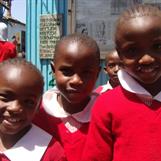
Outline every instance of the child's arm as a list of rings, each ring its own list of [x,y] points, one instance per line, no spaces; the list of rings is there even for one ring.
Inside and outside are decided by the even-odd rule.
[[[111,132],[112,120],[111,115],[108,111],[107,113],[107,108],[104,102],[105,102],[100,95],[95,105],[93,110],[92,117],[90,125],[86,143],[83,154],[82,161],[111,161],[113,156],[113,142]]]

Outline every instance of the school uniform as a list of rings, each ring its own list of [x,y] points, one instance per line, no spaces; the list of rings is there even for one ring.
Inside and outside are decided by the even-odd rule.
[[[108,80],[107,83],[104,85],[102,85],[96,88],[95,91],[95,92],[100,94],[107,91],[108,90],[114,89],[113,88]]]
[[[34,121],[34,123],[35,123],[42,128],[47,131],[59,140],[63,146],[68,161],[80,161],[80,159],[84,145],[85,142],[88,129],[89,122],[91,117],[91,111],[96,98],[97,98],[98,94],[94,92],[91,95],[91,99],[90,101],[84,109],[80,112],[72,114],[67,113],[60,105],[57,100],[57,96],[60,92],[56,89],[51,89],[44,94],[42,102],[42,107],[39,112]]]
[[[93,109],[93,110],[89,132],[83,154],[82,161],[161,161],[161,153],[160,149],[161,145],[161,91],[154,97],[139,84],[129,75],[125,72],[120,70],[118,74],[121,85],[110,91],[103,93],[97,100]]]
[[[13,43],[6,41],[1,41],[0,39],[0,62],[1,62],[10,58],[15,58],[17,56],[16,47]]]
[[[66,160],[65,157],[63,149],[59,143],[53,139],[52,140],[52,136],[43,130],[36,126],[37,125],[32,124],[32,126],[30,130],[11,148],[4,151],[5,152],[0,152],[0,160],[3,161],[64,161]]]

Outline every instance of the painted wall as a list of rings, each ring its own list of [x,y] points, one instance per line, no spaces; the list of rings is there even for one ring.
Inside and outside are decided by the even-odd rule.
[[[26,15],[27,13],[26,19],[27,17],[26,24],[26,38],[27,44],[26,42],[27,59],[37,66],[41,71],[44,77],[45,81],[45,84],[44,91],[52,87],[49,84],[49,83],[52,79],[50,64],[51,59],[40,59],[40,51],[39,53],[40,47],[39,48],[40,44],[40,17],[41,15],[52,14],[62,14],[63,18],[63,35],[66,35],[67,31],[67,0],[28,0],[26,1],[27,11]]]
[[[96,39],[101,49],[103,56],[114,46],[113,39],[113,34],[114,24],[117,17],[123,9],[130,5],[137,3],[149,3],[156,4],[161,6],[161,0],[144,0],[126,0],[121,1],[117,0],[91,0],[96,3],[90,3],[86,0],[26,0],[27,5],[26,28],[26,43],[27,59],[37,66],[41,71],[44,77],[45,81],[45,90],[46,90],[52,87],[48,84],[52,79],[50,64],[51,59],[40,59],[40,16],[48,14],[62,14],[63,18],[62,27],[63,31],[63,35],[67,35],[67,26],[69,30],[71,23],[67,22],[68,12],[68,2],[75,2],[75,17],[71,20],[75,20],[75,27],[73,24],[74,31],[83,32],[87,32],[83,28],[87,29],[89,35]],[[107,77],[102,70],[97,81],[96,86],[106,83]],[[101,62],[101,66],[104,67],[104,61],[102,58]]]
[[[12,23],[11,25],[9,22],[8,27],[8,40],[10,41],[14,40],[11,38],[17,33],[22,31],[26,31],[26,29],[25,25],[20,24],[16,23]]]

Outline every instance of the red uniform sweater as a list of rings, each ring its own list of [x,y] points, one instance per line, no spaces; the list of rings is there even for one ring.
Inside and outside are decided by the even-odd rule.
[[[40,110],[38,114],[36,116],[34,120],[34,122],[35,124],[51,134],[52,135],[63,145],[66,156],[68,161],[80,161],[80,160],[85,142],[86,137],[88,129],[88,123],[84,123],[76,132],[72,133],[67,129],[61,119],[49,115],[45,112],[43,108],[40,108]]]
[[[149,107],[142,102],[135,94],[130,93],[126,91],[120,87],[118,87],[113,90],[111,90],[101,95],[98,99],[93,109],[92,117],[86,144],[83,154],[82,161],[161,161],[161,102],[153,101],[152,105]]]
[[[7,59],[11,58],[15,58],[17,56],[16,47],[13,43],[5,41],[0,41],[0,62],[1,62]]]
[[[59,142],[54,139],[56,138],[52,139],[50,143],[47,148],[47,149],[44,154],[42,158],[41,157],[41,161],[67,161],[64,151],[63,147],[61,146]]]

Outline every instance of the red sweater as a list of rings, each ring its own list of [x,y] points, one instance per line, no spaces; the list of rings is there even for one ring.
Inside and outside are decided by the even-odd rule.
[[[135,94],[130,93],[126,91],[120,87],[118,87],[113,90],[106,92],[99,97],[93,109],[92,117],[86,144],[83,154],[82,161],[161,161],[161,103],[154,100],[150,108],[142,102]]]
[[[17,56],[16,47],[13,43],[5,41],[0,41],[0,62],[1,62],[7,59],[11,58],[15,58]]]
[[[49,145],[48,146],[48,147],[43,156],[41,159],[41,161],[67,161],[64,151],[63,147],[61,146],[59,142],[54,139],[52,139]]]
[[[82,154],[83,149],[85,142],[87,132],[88,128],[88,123],[83,123],[79,130],[73,133],[70,132],[65,126],[61,119],[49,115],[45,112],[43,108],[40,108],[40,110],[38,114],[36,116],[34,120],[34,122],[35,124],[51,134],[52,135],[63,145],[66,156],[68,161],[80,161],[80,158]]]

